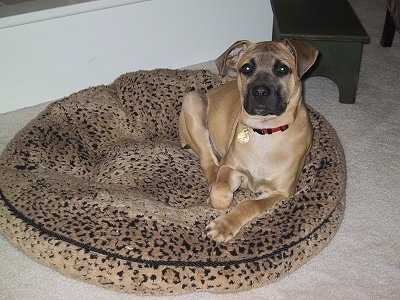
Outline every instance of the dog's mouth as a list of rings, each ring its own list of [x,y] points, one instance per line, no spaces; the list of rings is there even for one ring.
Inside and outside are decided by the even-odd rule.
[[[286,109],[286,105],[285,104],[281,102],[269,103],[269,105],[251,105],[251,101],[245,101],[244,105],[244,109],[249,115],[258,116],[270,116],[268,115],[274,116],[278,116],[282,114]]]
[[[246,106],[245,108],[246,112],[251,115],[258,115],[263,116],[272,115],[274,114],[271,110],[264,106],[258,106],[251,109],[246,109]]]

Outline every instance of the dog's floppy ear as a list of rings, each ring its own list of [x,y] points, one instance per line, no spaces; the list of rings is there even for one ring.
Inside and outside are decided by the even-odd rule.
[[[290,52],[294,55],[296,62],[298,75],[300,79],[310,68],[315,62],[318,56],[319,52],[317,49],[312,46],[295,40],[291,40],[285,39],[284,43],[288,48]]]
[[[225,51],[222,55],[217,58],[215,62],[217,66],[218,70],[221,75],[225,75],[226,67],[235,68],[238,61],[242,55],[244,53],[251,43],[252,42],[250,42],[246,40],[240,40],[236,42]]]

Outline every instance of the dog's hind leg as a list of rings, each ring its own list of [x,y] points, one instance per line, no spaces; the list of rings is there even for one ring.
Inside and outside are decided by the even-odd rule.
[[[201,166],[204,172],[206,178],[209,184],[215,182],[217,174],[219,162],[212,149],[207,123],[207,102],[198,92],[191,92],[184,96],[181,113],[179,119],[179,134],[182,147],[189,146],[199,157]]]

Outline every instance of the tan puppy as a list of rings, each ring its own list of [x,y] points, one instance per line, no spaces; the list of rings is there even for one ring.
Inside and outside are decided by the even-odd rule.
[[[219,217],[210,223],[207,228],[207,236],[218,242],[225,242],[234,238],[242,227],[270,208],[277,202],[294,194],[297,181],[312,140],[312,128],[307,110],[303,102],[301,77],[315,62],[318,52],[315,48],[295,41],[286,40],[281,42],[268,42],[252,43],[248,41],[239,41],[234,44],[215,61],[221,74],[225,73],[226,66],[236,70],[238,79],[211,90],[205,96],[193,91],[184,97],[179,123],[180,140],[183,147],[188,146],[199,156],[201,165],[210,186],[210,205],[215,208],[228,208],[233,200],[233,194],[239,187],[246,188],[260,195],[257,200],[247,200],[241,202],[227,214]]]

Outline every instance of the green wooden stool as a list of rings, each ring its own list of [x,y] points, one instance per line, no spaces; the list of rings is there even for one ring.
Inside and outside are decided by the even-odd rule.
[[[329,78],[335,82],[339,89],[339,101],[342,103],[354,103],[356,94],[363,47],[363,43],[369,43],[369,37],[347,0],[270,0],[274,15],[273,28],[273,40],[281,40],[286,38],[299,40],[312,45],[316,47],[320,52],[318,60],[314,67],[308,72],[307,77],[316,76],[321,76]]]

